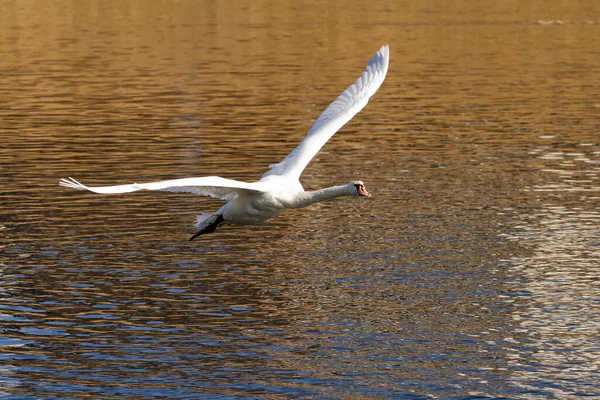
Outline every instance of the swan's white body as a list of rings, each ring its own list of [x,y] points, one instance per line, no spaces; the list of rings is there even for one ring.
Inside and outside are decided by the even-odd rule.
[[[218,198],[229,201],[214,214],[205,214],[198,216],[197,227],[202,229],[189,240],[204,233],[212,233],[220,224],[260,224],[287,209],[301,208],[317,202],[344,195],[370,196],[360,181],[310,192],[304,191],[299,178],[306,166],[322,147],[336,132],[365,106],[370,98],[379,88],[383,82],[387,73],[389,62],[389,46],[383,46],[370,61],[361,76],[324,110],[315,122],[305,138],[291,153],[278,164],[273,164],[259,181],[250,183],[213,176],[170,180],[150,183],[95,187],[88,187],[71,178],[61,180],[60,185],[79,190],[87,190],[102,194],[126,193],[141,190],[155,190],[192,193]]]

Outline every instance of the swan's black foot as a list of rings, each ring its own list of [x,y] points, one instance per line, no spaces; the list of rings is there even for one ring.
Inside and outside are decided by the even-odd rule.
[[[207,220],[205,225],[188,240],[191,241],[198,237],[198,236],[215,232],[216,228],[224,221],[224,219],[222,215],[218,214],[219,215],[215,215]]]

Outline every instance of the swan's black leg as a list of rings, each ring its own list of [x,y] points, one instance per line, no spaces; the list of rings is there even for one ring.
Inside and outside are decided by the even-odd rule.
[[[192,236],[189,240],[190,241],[194,240],[196,238],[201,235],[215,232],[216,229],[224,220],[223,216],[219,214],[215,220],[211,222],[210,222]]]

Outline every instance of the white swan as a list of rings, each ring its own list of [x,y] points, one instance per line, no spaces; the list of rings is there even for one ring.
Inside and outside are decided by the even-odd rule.
[[[361,181],[352,182],[346,185],[336,186],[314,191],[304,191],[299,179],[303,170],[320,149],[334,134],[366,105],[369,99],[379,88],[385,79],[389,63],[389,45],[381,47],[368,64],[361,76],[321,113],[303,141],[286,157],[280,163],[271,165],[269,169],[258,182],[247,183],[215,176],[187,178],[140,184],[133,184],[112,186],[88,187],[71,178],[61,179],[60,185],[79,190],[86,190],[102,194],[125,193],[141,190],[158,190],[172,192],[184,192],[210,196],[229,201],[214,214],[205,214],[198,216],[196,226],[198,230],[189,241],[203,234],[214,232],[220,224],[260,224],[287,209],[300,208],[338,196],[371,196]]]

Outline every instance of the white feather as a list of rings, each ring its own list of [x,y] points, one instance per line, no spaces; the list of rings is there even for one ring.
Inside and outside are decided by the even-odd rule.
[[[82,184],[72,178],[66,179],[61,179],[60,185],[78,190],[87,190],[95,193],[106,194],[126,193],[141,190],[155,190],[173,192],[191,193],[201,195],[205,195],[225,200],[229,200],[237,195],[242,194],[263,193],[266,189],[266,185],[257,182],[251,183],[233,180],[215,176],[204,177],[188,178],[169,180],[149,183],[108,186],[90,187]]]
[[[305,168],[326,142],[344,125],[355,115],[366,106],[370,97],[377,91],[385,79],[389,64],[389,46],[384,45],[369,62],[361,76],[321,113],[309,131],[305,139],[285,158],[279,163],[270,166],[271,170],[263,176],[274,175],[284,175],[288,177],[298,179]]]
[[[195,223],[196,228],[199,228],[203,226],[214,214],[206,213],[202,213],[201,215],[197,215],[196,218],[196,225]]]

